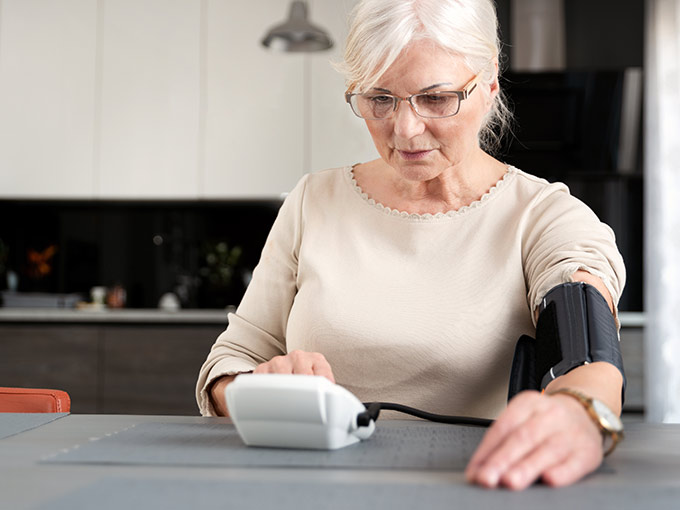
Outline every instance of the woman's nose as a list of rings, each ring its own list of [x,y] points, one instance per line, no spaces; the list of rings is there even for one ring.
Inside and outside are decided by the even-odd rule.
[[[393,117],[395,135],[408,139],[423,133],[425,129],[425,124],[424,119],[416,114],[411,104],[407,101],[401,101]]]

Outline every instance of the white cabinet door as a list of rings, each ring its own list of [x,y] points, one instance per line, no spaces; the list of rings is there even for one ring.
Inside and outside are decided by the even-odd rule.
[[[275,197],[290,190],[303,174],[304,128],[303,98],[305,93],[303,71],[303,55],[274,53],[262,47],[260,41],[269,27],[282,22],[288,15],[289,2],[278,0],[237,1],[207,0],[206,56],[204,109],[205,121],[201,196],[208,198],[258,198]]]
[[[332,67],[331,62],[340,62],[343,56],[344,42],[347,34],[348,16],[356,0],[315,0],[309,4],[311,20],[329,31],[336,44],[331,51],[320,54],[310,54],[310,101],[309,110],[310,134],[306,146],[309,152],[307,158],[310,162],[310,171],[314,171],[368,161],[375,159],[378,155],[364,121],[353,114],[344,99],[344,93],[346,89],[344,77]]]
[[[117,0],[102,3],[101,44],[101,108],[99,122],[99,141],[96,148],[98,196],[104,198],[197,198],[199,187],[200,78],[201,0]]]
[[[0,198],[91,197],[94,191],[93,170],[93,124],[95,108],[95,90],[97,2],[89,0],[1,0],[0,5]]]

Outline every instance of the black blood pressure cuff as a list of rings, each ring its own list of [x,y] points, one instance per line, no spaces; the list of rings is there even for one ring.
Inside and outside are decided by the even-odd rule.
[[[619,369],[623,377],[622,402],[625,393],[626,381],[615,320],[604,297],[592,286],[582,282],[560,284],[547,293],[540,306],[535,339],[524,334],[517,343],[511,371],[508,399],[525,389],[542,390],[554,379],[579,366],[597,361],[608,362]]]

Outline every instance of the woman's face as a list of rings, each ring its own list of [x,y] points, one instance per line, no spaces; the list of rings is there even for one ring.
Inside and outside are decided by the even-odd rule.
[[[471,160],[479,151],[478,134],[485,115],[491,107],[493,98],[497,91],[496,83],[491,85],[479,83],[472,93],[461,103],[459,112],[453,117],[430,119],[418,116],[407,102],[402,101],[391,118],[382,120],[367,120],[366,124],[381,158],[398,172],[405,180],[422,181],[433,179],[448,169]],[[463,58],[452,55],[430,41],[417,41],[406,48],[374,86],[382,92],[404,97],[425,91],[461,90],[475,75],[464,65]]]

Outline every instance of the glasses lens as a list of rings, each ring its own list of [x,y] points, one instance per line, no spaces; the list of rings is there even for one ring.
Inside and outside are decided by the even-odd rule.
[[[458,112],[459,106],[459,98],[457,94],[438,93],[440,94],[422,94],[414,95],[412,99],[413,104],[418,114],[424,117],[445,117],[454,115]]]
[[[351,97],[351,105],[355,113],[359,116],[366,119],[382,119],[390,116],[394,110],[395,97],[387,95],[365,94],[359,94]]]

